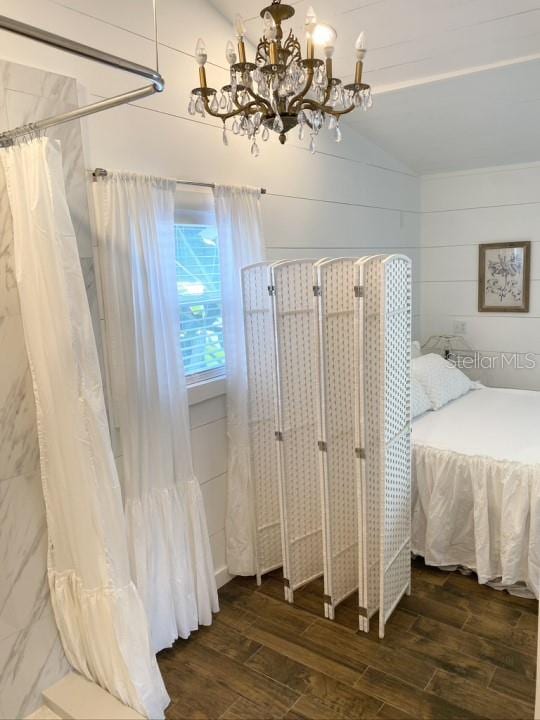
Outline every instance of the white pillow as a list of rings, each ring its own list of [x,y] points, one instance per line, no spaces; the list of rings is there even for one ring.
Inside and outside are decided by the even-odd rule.
[[[441,356],[436,354],[428,354],[412,361],[412,376],[420,382],[428,397],[434,410],[438,410],[452,400],[459,398],[478,386],[462,372]]]
[[[413,419],[426,412],[432,410],[432,404],[423,387],[417,379],[413,377],[411,380],[411,414]]]
[[[416,341],[413,341],[411,345],[411,358],[414,359],[418,358],[422,355],[420,342]]]

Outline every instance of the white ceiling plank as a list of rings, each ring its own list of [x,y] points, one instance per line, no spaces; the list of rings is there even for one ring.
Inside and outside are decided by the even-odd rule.
[[[433,83],[413,86],[377,96],[372,112],[351,115],[350,121],[360,133],[392,154],[419,174],[528,162],[540,160],[540,92],[537,88],[540,75],[540,60],[500,67],[471,75],[464,75]]]

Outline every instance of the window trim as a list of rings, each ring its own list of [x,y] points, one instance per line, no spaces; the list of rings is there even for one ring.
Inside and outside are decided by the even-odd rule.
[[[187,386],[188,402],[189,406],[193,406],[226,394],[226,376],[222,374],[222,377],[204,380]]]
[[[225,378],[226,374],[225,364],[222,367],[214,368],[196,373],[189,374],[185,374],[186,380],[186,384],[189,386],[198,385]]]

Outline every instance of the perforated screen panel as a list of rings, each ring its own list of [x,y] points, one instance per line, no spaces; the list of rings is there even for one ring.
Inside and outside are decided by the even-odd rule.
[[[335,607],[358,588],[358,529],[356,464],[354,423],[355,419],[354,384],[355,372],[354,317],[354,260],[345,258],[318,263],[314,271],[319,337],[319,364],[320,436],[322,443],[320,462],[323,499],[325,588],[327,617],[333,618]]]
[[[382,262],[384,277],[384,316],[383,320],[384,342],[384,460],[385,466],[381,486],[381,579],[380,594],[379,635],[383,638],[385,624],[405,592],[410,592],[411,582],[410,542],[411,530],[411,448],[410,425],[411,311],[411,262],[407,257],[395,255],[388,258]]]
[[[386,256],[373,256],[359,260],[355,267],[357,295],[355,306],[355,338],[357,366],[355,395],[357,404],[356,421],[357,444],[363,456],[357,460],[357,470],[359,478],[359,630],[369,632],[369,620],[379,609],[380,581],[380,485],[383,468],[383,431],[381,413],[384,392],[382,374],[383,339],[381,319],[381,307],[383,287],[381,261]]]
[[[275,264],[272,268],[277,356],[277,375],[280,433],[280,472],[285,568],[285,575],[289,582],[289,590],[285,595],[292,603],[294,590],[322,574],[323,570],[322,515],[318,460],[317,385],[317,353],[312,280],[313,261],[294,261]]]
[[[282,551],[277,448],[275,438],[276,421],[275,414],[276,385],[275,380],[275,345],[272,301],[268,290],[271,280],[269,264],[258,264],[242,270],[242,282],[247,363],[251,476],[255,499],[257,576],[260,582],[260,576],[282,565]]]

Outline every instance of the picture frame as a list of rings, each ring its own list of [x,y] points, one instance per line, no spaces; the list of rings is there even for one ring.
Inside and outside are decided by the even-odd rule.
[[[478,312],[499,312],[528,313],[530,308],[530,285],[531,241],[517,241],[513,242],[485,243],[479,246]]]

